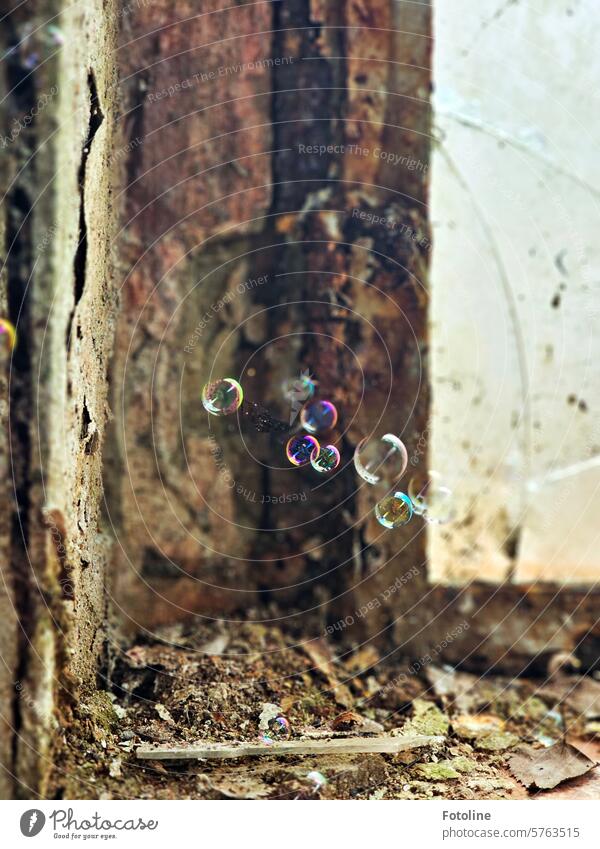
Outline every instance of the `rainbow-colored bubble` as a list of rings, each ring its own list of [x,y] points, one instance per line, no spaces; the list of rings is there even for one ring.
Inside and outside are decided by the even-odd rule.
[[[262,735],[262,741],[267,745],[271,745],[278,741],[284,741],[289,739],[291,735],[291,727],[289,722],[285,716],[279,716],[269,721],[268,726],[268,731]]]
[[[320,772],[315,770],[308,773],[306,777],[313,785],[314,792],[318,792],[322,787],[326,786],[328,782],[326,777]]]
[[[328,473],[337,468],[340,462],[340,451],[333,445],[326,445],[319,450],[318,454],[314,453],[310,459],[311,465],[318,473]]]
[[[309,403],[301,410],[301,425],[310,433],[322,433],[330,430],[335,427],[338,417],[337,409],[332,402],[325,400],[316,400]]]
[[[12,323],[6,319],[0,318],[0,335],[5,336],[5,344],[10,352],[14,349],[16,342],[16,330]]]
[[[390,529],[394,529],[402,526],[408,523],[412,517],[413,513],[413,505],[409,496],[402,492],[398,491],[387,496],[377,503],[375,510],[375,515],[379,523],[384,527]]]
[[[298,377],[285,379],[282,385],[282,390],[284,398],[290,402],[299,401],[305,401],[314,395],[315,387],[315,382],[308,372],[302,372]]]
[[[290,463],[295,466],[303,466],[311,462],[312,455],[318,456],[320,449],[320,445],[318,441],[314,436],[306,434],[293,436],[286,445],[286,456]]]
[[[231,415],[237,411],[241,405],[243,400],[243,390],[240,384],[235,380],[231,378],[224,378],[213,382],[207,383],[202,390],[202,403],[206,411],[212,415],[221,416]]]

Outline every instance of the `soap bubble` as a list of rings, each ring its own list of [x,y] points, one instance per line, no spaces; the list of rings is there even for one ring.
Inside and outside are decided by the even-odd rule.
[[[282,386],[282,392],[285,399],[290,402],[299,401],[304,402],[311,398],[314,394],[316,382],[310,375],[308,371],[302,371],[299,376],[293,378],[289,378],[283,381]]]
[[[327,778],[321,773],[315,770],[310,772],[306,776],[308,780],[312,782],[314,788],[314,792],[318,792],[321,788],[327,784]]]
[[[388,491],[403,474],[408,464],[408,456],[405,446],[397,436],[388,433],[380,438],[367,437],[361,440],[356,447],[354,455],[354,464],[357,472],[367,483],[374,485],[384,483]]]
[[[302,409],[301,416],[301,425],[310,433],[319,433],[330,430],[336,425],[338,417],[337,409],[330,401],[324,400],[317,400],[309,403]]]
[[[314,452],[311,456],[310,461],[312,466],[317,472],[324,473],[330,472],[337,468],[340,462],[340,454],[337,448],[333,445],[328,445],[321,448],[319,453]]]
[[[268,726],[268,730],[262,737],[263,742],[267,745],[271,745],[275,742],[281,742],[289,739],[291,735],[291,727],[289,721],[283,716],[279,716],[269,721]]]
[[[422,516],[424,520],[431,524],[444,524],[454,519],[454,506],[453,493],[444,483],[441,476],[436,471],[428,471],[418,472],[411,477],[408,486],[408,493],[412,502],[415,514]]]
[[[23,60],[23,65],[26,69],[30,70],[34,70],[37,66],[39,62],[39,54],[34,51],[29,54],[27,54]]]
[[[202,403],[207,412],[213,415],[220,416],[225,416],[235,413],[241,405],[243,400],[243,390],[240,384],[232,378],[224,378],[205,385],[202,391]]]
[[[12,350],[14,348],[16,341],[16,331],[11,322],[5,319],[0,319],[0,335],[8,350]]]
[[[291,464],[297,466],[303,466],[310,462],[313,455],[317,457],[320,452],[320,445],[316,438],[310,435],[303,434],[291,437],[286,446],[286,456]]]
[[[383,498],[375,507],[375,515],[379,523],[386,528],[391,529],[400,527],[408,523],[412,517],[413,513],[413,506],[410,498],[404,492],[396,491]]]
[[[62,46],[65,42],[65,38],[60,28],[55,25],[48,25],[46,28],[46,32],[48,39],[50,43],[56,46]]]

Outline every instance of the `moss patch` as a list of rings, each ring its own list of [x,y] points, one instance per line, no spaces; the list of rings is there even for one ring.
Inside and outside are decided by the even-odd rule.
[[[449,727],[449,719],[434,703],[426,701],[422,699],[415,699],[413,703],[413,716],[404,726],[402,730],[403,734],[432,735],[443,735],[447,734]]]
[[[476,749],[484,751],[501,751],[509,748],[520,742],[519,737],[515,734],[508,732],[504,732],[496,731],[477,737],[473,744]]]

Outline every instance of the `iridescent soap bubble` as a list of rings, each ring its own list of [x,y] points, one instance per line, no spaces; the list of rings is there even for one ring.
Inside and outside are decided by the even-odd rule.
[[[318,453],[314,452],[311,456],[310,461],[313,468],[320,473],[327,473],[332,471],[337,468],[340,462],[340,454],[337,448],[333,445],[326,445],[320,449]]]
[[[407,467],[408,457],[406,449],[402,441],[395,435],[388,433],[379,438],[367,437],[360,441],[356,447],[354,455],[354,464],[357,472],[366,482],[372,485],[384,483],[389,490],[402,475]]]
[[[412,517],[413,513],[413,506],[410,497],[401,491],[395,491],[384,498],[375,506],[375,515],[379,523],[383,526],[389,529],[394,529],[402,526],[408,523]]]
[[[320,433],[328,431],[335,427],[338,417],[337,409],[331,401],[323,400],[317,400],[309,403],[302,409],[300,418],[302,426],[310,433]]]
[[[9,351],[12,351],[16,343],[16,331],[12,323],[5,319],[0,319],[0,335],[2,339]]]
[[[243,390],[240,384],[232,378],[225,378],[213,382],[207,383],[202,390],[202,403],[207,412],[216,416],[223,416],[230,415],[236,412],[242,404],[243,398]]]
[[[275,742],[281,742],[289,739],[291,735],[291,729],[289,721],[283,716],[279,716],[269,721],[268,726],[268,730],[262,737],[263,742],[267,745],[271,745]]]
[[[415,473],[411,478],[408,485],[408,493],[412,502],[414,512],[431,524],[444,524],[454,519],[454,501],[452,491],[445,485],[441,476],[437,472],[431,470]]]
[[[2,341],[10,351],[14,348],[16,341],[16,331],[12,323],[6,319],[0,319],[0,336],[2,337]]]
[[[315,770],[308,773],[306,777],[312,783],[314,788],[314,792],[318,792],[323,786],[327,785],[327,778],[321,773]]]
[[[320,445],[317,439],[313,436],[305,434],[302,434],[291,437],[286,446],[286,454],[287,458],[292,465],[301,466],[308,464],[313,454],[317,457],[320,452]]]
[[[311,398],[314,394],[316,382],[311,376],[308,371],[303,371],[297,377],[289,378],[283,381],[282,386],[283,397],[290,402],[299,401],[304,402]]]
[[[37,52],[33,52],[27,55],[26,55],[23,61],[23,65],[26,69],[31,70],[35,69],[39,62],[39,55]]]
[[[58,46],[62,46],[65,42],[65,37],[60,28],[55,25],[48,25],[46,28],[46,33],[49,40],[51,44]]]

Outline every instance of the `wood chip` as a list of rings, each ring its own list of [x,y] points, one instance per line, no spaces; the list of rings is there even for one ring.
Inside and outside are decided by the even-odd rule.
[[[323,740],[315,739],[306,739],[275,742],[270,745],[249,742],[227,743],[200,742],[184,746],[140,746],[136,751],[137,758],[144,760],[174,760],[221,759],[251,757],[257,756],[268,757],[291,754],[297,755],[346,754],[387,753],[394,754],[401,751],[440,744],[446,740],[444,736],[407,735],[402,737],[385,735],[380,737],[361,737]]]
[[[570,744],[561,742],[545,749],[536,749],[530,746],[522,746],[509,760],[509,767],[512,773],[526,788],[551,789],[566,780],[580,776],[588,772],[595,767],[596,763],[579,750]]]
[[[161,703],[154,704],[154,706],[157,713],[162,720],[174,726],[175,722],[171,714],[167,708]]]

